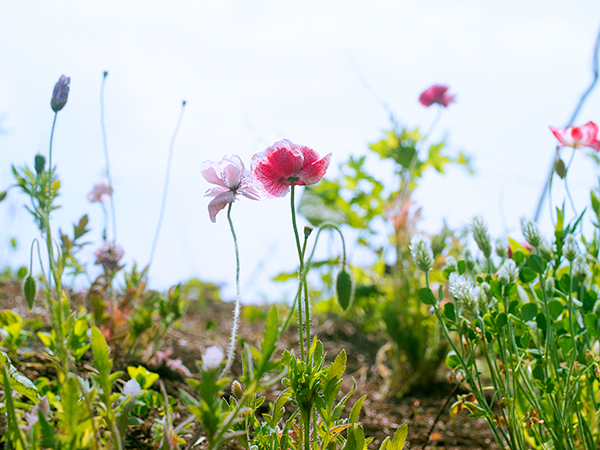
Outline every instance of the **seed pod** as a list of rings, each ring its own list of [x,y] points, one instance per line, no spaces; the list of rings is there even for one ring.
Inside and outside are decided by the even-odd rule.
[[[31,310],[33,306],[36,295],[36,291],[37,287],[35,280],[30,274],[26,279],[24,283],[24,293],[29,309]]]
[[[336,283],[336,287],[338,302],[345,311],[349,309],[354,297],[354,282],[352,274],[344,264],[337,277]]]

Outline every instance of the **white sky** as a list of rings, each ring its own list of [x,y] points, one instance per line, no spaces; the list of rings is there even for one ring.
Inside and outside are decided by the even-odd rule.
[[[475,212],[486,216],[494,236],[503,233],[502,213],[509,228],[516,230],[519,217],[532,214],[556,142],[547,125],[563,126],[590,80],[590,57],[600,21],[600,4],[593,0],[484,2],[475,0],[329,1],[114,1],[35,1],[3,2],[0,8],[0,112],[6,132],[0,136],[0,190],[12,182],[10,164],[30,164],[37,151],[46,154],[52,117],[49,101],[54,83],[62,73],[72,78],[69,102],[58,118],[53,157],[64,186],[54,224],[64,229],[88,212],[93,230],[88,254],[99,245],[103,220],[100,206],[87,203],[86,194],[105,170],[99,119],[99,90],[103,70],[109,71],[106,89],[106,119],[118,221],[118,243],[125,248],[127,262],[147,263],[158,215],[168,149],[182,99],[189,101],[175,149],[167,212],[152,271],[151,284],[160,289],[193,276],[227,285],[226,296],[232,293],[235,266],[232,242],[224,213],[212,225],[203,193],[209,187],[198,172],[205,159],[220,160],[224,154],[238,154],[249,164],[251,155],[284,136],[324,154],[333,151],[332,172],[350,155],[365,154],[368,143],[378,140],[389,124],[386,113],[361,84],[347,53],[353,53],[366,79],[405,124],[427,129],[436,112],[417,103],[419,93],[433,83],[447,83],[458,100],[445,111],[434,136],[448,136],[451,150],[472,155],[478,176],[470,177],[457,168],[444,177],[430,173],[415,194],[424,211],[423,230],[436,232],[445,217],[451,226],[463,226]],[[269,292],[273,301],[282,296],[267,285],[270,275],[296,267],[295,248],[290,223],[289,198],[263,202],[239,201],[234,208],[242,261],[242,283],[254,283],[243,295],[247,302]],[[0,265],[28,262],[28,246],[37,233],[22,205],[28,200],[14,189],[0,207]],[[579,210],[588,204],[589,188],[596,180],[595,166],[582,155],[576,156],[569,182]],[[595,91],[576,122],[600,121],[600,93]],[[12,255],[7,243],[10,237],[17,236],[21,250]],[[554,200],[561,202],[565,193],[558,183]],[[545,205],[543,221],[549,231],[548,209]]]

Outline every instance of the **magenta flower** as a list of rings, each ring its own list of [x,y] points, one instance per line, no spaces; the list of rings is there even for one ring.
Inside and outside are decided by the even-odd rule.
[[[206,191],[205,196],[215,198],[208,204],[209,215],[212,222],[216,222],[216,217],[217,213],[236,200],[238,193],[252,200],[257,200],[261,199],[259,190],[253,185],[251,173],[245,167],[239,156],[234,155],[229,159],[226,155],[218,164],[209,160],[202,163],[201,170],[201,174],[208,182],[217,185],[213,188]]]
[[[96,183],[92,189],[88,194],[88,200],[92,203],[96,202],[105,203],[109,201],[112,194],[112,190],[109,185],[108,180],[104,179]]]
[[[445,85],[433,85],[426,90],[419,96],[419,101],[423,106],[428,107],[436,103],[444,107],[448,107],[450,104],[455,102],[455,95],[452,95],[447,92],[449,87]]]
[[[552,132],[559,141],[560,142],[559,147],[565,146],[575,148],[575,149],[580,148],[590,147],[600,153],[600,142],[597,138],[599,127],[591,121],[582,126],[574,126],[564,129],[555,128],[551,126],[549,127]]]
[[[65,75],[61,75],[57,83],[55,84],[51,101],[51,106],[52,110],[56,113],[64,107],[67,102],[69,93],[70,85],[70,77],[66,77]]]
[[[252,161],[252,172],[256,181],[263,189],[268,197],[272,198],[286,196],[293,181],[295,186],[311,185],[318,183],[325,173],[329,166],[332,154],[330,153],[322,158],[315,151],[308,147],[295,144],[289,140],[285,139],[275,143],[264,151],[254,155]]]

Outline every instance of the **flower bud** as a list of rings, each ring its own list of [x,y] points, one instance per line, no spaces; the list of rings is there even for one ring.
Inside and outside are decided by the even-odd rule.
[[[483,253],[486,258],[490,258],[492,251],[491,240],[487,225],[483,218],[478,216],[474,216],[469,227],[473,234],[473,237],[479,248]]]
[[[531,246],[535,248],[539,247],[542,241],[542,236],[538,226],[536,223],[530,220],[523,218],[521,221],[521,230],[526,240]]]
[[[498,272],[498,279],[503,286],[510,283],[514,283],[517,281],[519,272],[515,262],[511,259],[507,259],[500,268]]]
[[[575,259],[573,265],[573,276],[578,278],[581,283],[589,276],[591,276],[591,272],[586,260],[585,255],[579,254]]]
[[[499,238],[495,240],[495,249],[496,255],[503,259],[507,257],[508,255],[508,244],[505,239]]]
[[[563,253],[565,257],[569,262],[573,262],[579,253],[578,245],[575,237],[570,233],[565,240],[563,249]]]
[[[411,238],[410,249],[414,262],[421,271],[428,272],[432,268],[434,259],[429,237],[422,233],[418,233]]]
[[[469,249],[465,249],[464,254],[464,260],[468,271],[473,271],[473,270],[475,266],[475,262],[472,255],[471,251]]]
[[[344,311],[347,311],[352,303],[354,295],[354,282],[351,271],[348,270],[346,266],[344,266],[337,276],[336,285],[336,289],[338,300],[338,302]]]
[[[550,299],[554,298],[554,294],[555,286],[554,278],[550,277],[546,280],[545,288],[545,292],[546,296]]]
[[[55,84],[51,100],[51,104],[52,110],[56,113],[60,111],[64,107],[67,102],[69,93],[70,83],[70,77],[66,77],[65,75],[61,75],[57,83]]]
[[[232,383],[232,392],[234,396],[239,401],[242,397],[244,392],[242,387],[240,383],[236,380]]]
[[[30,311],[33,306],[35,300],[37,287],[35,280],[30,274],[25,280],[23,288],[25,297]]]
[[[37,154],[34,159],[34,167],[37,174],[40,175],[43,173],[45,167],[45,163],[46,161],[44,156],[40,154]]]
[[[448,256],[446,259],[446,263],[443,269],[448,271],[453,272],[457,271],[457,263],[456,259],[452,256]]]

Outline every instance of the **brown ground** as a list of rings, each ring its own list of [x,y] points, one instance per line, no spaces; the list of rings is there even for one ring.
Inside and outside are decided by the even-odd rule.
[[[376,438],[370,447],[377,449],[384,438],[393,434],[397,427],[404,422],[408,422],[409,440],[406,448],[421,449],[434,419],[454,387],[444,379],[444,374],[440,374],[439,382],[418,390],[414,390],[401,399],[381,395],[379,391],[381,380],[375,367],[375,359],[378,349],[386,343],[376,336],[358,333],[351,324],[332,318],[316,324],[315,331],[324,344],[328,355],[333,358],[344,348],[349,358],[342,393],[351,389],[354,377],[358,388],[348,403],[349,407],[364,394],[369,394],[363,406],[361,418],[366,435]],[[228,340],[233,306],[229,303],[207,302],[207,309],[201,310],[192,308],[178,329],[167,334],[163,347],[172,346],[174,351],[170,358],[179,358],[192,373],[197,373],[196,361],[200,359],[202,351],[210,345],[218,344],[225,348]],[[449,404],[444,409],[425,448],[430,450],[459,449],[465,450],[484,449],[498,449],[484,420],[467,417],[464,411],[451,419],[448,415]],[[15,362],[17,368],[32,378],[43,376],[52,377],[54,372],[46,357],[40,353]],[[30,316],[20,292],[20,284],[1,284],[0,309],[9,308],[20,314]],[[182,376],[163,365],[159,367],[151,366],[146,368],[159,374],[165,384],[168,394],[177,397],[179,389],[186,389],[191,392]],[[152,449],[151,425],[156,415],[148,418],[145,424],[135,428],[128,436],[130,449]],[[239,336],[254,344],[258,343],[264,326],[262,321],[258,320],[252,322],[242,319]],[[126,361],[122,352],[117,351],[112,354],[115,359],[114,370],[126,370],[127,365],[137,365],[140,361]],[[297,347],[297,335],[292,326],[280,345],[280,350],[291,347]],[[5,416],[0,414],[0,437],[5,430]],[[239,364],[233,366],[233,376],[239,375],[241,370]],[[242,448],[238,443],[230,443],[228,449]],[[466,392],[457,392],[452,395],[449,405],[456,401],[456,395]],[[185,418],[188,414],[184,407],[178,411]],[[267,400],[272,400],[277,393],[267,394]],[[216,325],[207,330],[207,324],[211,322]],[[202,448],[201,444],[191,448]],[[157,382],[152,388],[158,388]]]

